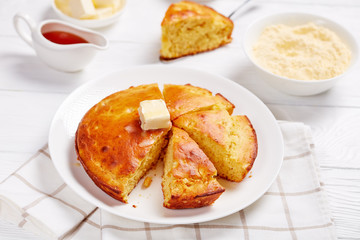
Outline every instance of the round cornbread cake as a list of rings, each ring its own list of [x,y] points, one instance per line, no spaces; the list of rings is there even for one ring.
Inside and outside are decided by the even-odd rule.
[[[129,194],[136,186],[139,180],[163,157],[165,165],[162,183],[164,198],[164,207],[175,209],[202,207],[210,205],[224,192],[224,188],[216,181],[216,175],[232,181],[240,182],[251,169],[257,154],[257,144],[256,133],[251,124],[250,120],[245,116],[231,116],[235,106],[219,93],[214,95],[208,90],[188,84],[184,85],[164,84],[163,95],[157,84],[148,84],[130,88],[113,94],[103,99],[89,110],[80,121],[75,138],[75,146],[78,158],[87,173],[96,185],[109,195],[127,204]],[[163,99],[169,111],[171,120],[178,128],[172,127],[154,130],[142,130],[138,109],[141,101]],[[203,119],[209,119],[202,126]],[[168,145],[169,132],[171,137]],[[214,158],[217,153],[220,157]]]

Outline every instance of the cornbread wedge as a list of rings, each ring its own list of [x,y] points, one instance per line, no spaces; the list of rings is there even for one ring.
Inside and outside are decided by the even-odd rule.
[[[171,135],[164,160],[164,173],[162,181],[162,188],[164,196],[164,207],[172,209],[197,208],[210,205],[219,198],[219,197],[225,190],[214,177],[216,174],[216,170],[214,166],[203,152],[194,141],[189,136],[186,132],[173,126]]]
[[[166,104],[169,111],[171,120],[173,120],[185,113],[211,109],[226,109],[231,115],[235,106],[229,101],[219,93],[212,95],[212,92],[206,89],[190,85],[190,84],[183,85],[165,84],[164,87],[163,92]]]
[[[196,142],[213,163],[217,170],[219,176],[231,181],[240,182],[251,169],[257,155],[257,139],[256,134],[249,119],[245,116],[230,116],[226,110],[208,110],[206,111],[201,111],[185,114],[179,117],[173,121],[173,125],[186,131]]]
[[[211,8],[191,1],[182,1],[170,5],[161,24],[162,33],[161,42],[160,58],[164,60],[168,60],[212,50],[229,43],[232,41],[231,35],[233,30],[233,22],[228,18],[222,15]]]

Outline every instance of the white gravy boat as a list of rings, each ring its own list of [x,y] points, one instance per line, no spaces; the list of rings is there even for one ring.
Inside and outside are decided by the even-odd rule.
[[[97,52],[99,50],[104,50],[108,48],[108,41],[102,34],[58,20],[46,20],[37,25],[29,15],[21,13],[15,15],[13,20],[15,28],[20,37],[30,46],[34,49],[38,57],[49,66],[60,71],[71,72],[75,72],[83,69],[90,62]],[[87,43],[65,44],[59,44],[51,41],[44,37],[44,33],[52,32],[53,31],[58,31],[70,33],[82,38],[87,41]],[[30,29],[30,35],[28,32],[21,28],[21,21],[24,21]]]

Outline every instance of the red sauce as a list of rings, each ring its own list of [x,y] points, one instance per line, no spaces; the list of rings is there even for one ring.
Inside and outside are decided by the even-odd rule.
[[[72,44],[87,43],[89,42],[84,39],[83,38],[71,33],[60,31],[52,31],[50,32],[43,33],[43,36],[50,41],[54,43],[61,44]]]

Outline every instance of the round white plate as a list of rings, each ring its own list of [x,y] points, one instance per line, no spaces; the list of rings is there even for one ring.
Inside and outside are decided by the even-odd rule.
[[[236,83],[220,76],[193,69],[167,66],[157,66],[152,65],[133,68],[113,73],[105,77],[89,82],[75,90],[64,102],[56,113],[51,126],[49,138],[49,148],[52,159],[57,170],[66,183],[79,195],[91,203],[111,213],[127,218],[140,221],[165,224],[181,224],[201,222],[216,219],[229,215],[250,205],[263,195],[274,181],[280,169],[283,158],[283,142],[280,130],[274,117],[267,107],[253,94]],[[163,207],[163,195],[161,187],[162,163],[158,164],[157,168],[150,171],[147,175],[153,177],[153,181],[149,188],[143,189],[141,180],[129,196],[129,204],[124,204],[110,197],[97,187],[88,176],[78,162],[74,147],[74,136],[78,125],[84,114],[95,104],[105,97],[113,93],[130,87],[157,82],[162,90],[163,83],[180,84],[190,84],[208,89],[214,93],[220,93],[236,106],[233,114],[247,115],[256,131],[258,140],[258,154],[252,169],[246,178],[241,183],[235,183],[220,179],[220,183],[227,189],[212,206],[195,209],[177,210],[171,210]]]

